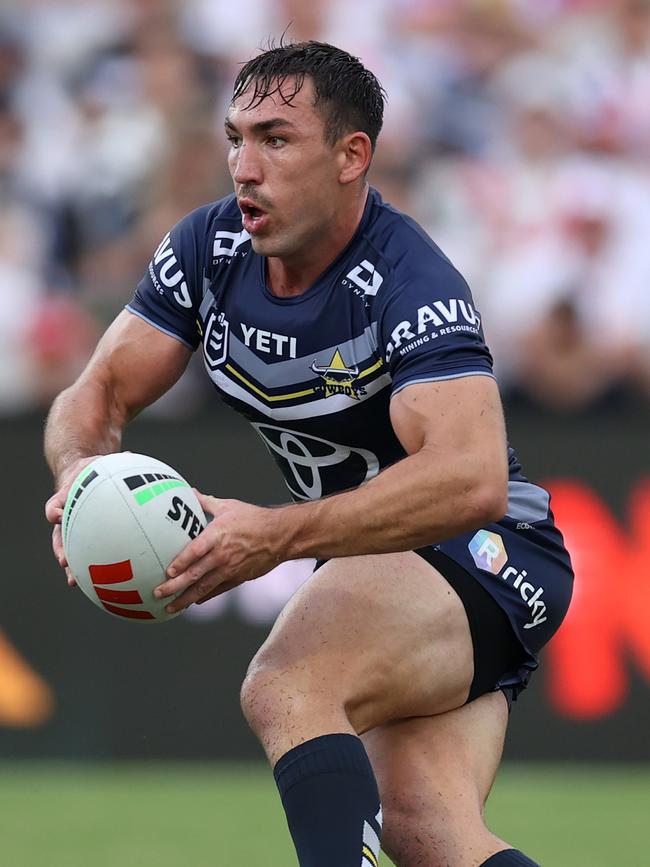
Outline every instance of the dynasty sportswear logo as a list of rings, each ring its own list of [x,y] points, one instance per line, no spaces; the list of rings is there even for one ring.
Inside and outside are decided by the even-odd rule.
[[[355,284],[359,289],[363,290],[364,295],[375,296],[382,284],[384,278],[376,269],[375,265],[365,258],[360,264],[356,266],[346,275],[346,279]]]

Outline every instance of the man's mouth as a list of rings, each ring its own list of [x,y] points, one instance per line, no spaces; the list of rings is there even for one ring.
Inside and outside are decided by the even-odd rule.
[[[243,218],[243,227],[251,234],[261,229],[268,218],[267,212],[260,208],[256,203],[249,199],[243,199],[238,202]]]

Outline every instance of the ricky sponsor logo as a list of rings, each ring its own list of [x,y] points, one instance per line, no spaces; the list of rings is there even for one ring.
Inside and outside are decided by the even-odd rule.
[[[155,288],[161,294],[165,294],[163,287],[174,290],[173,297],[180,306],[187,308],[192,307],[192,302],[184,274],[179,264],[171,243],[170,233],[168,232],[157,249],[149,266],[149,273]]]
[[[186,504],[182,498],[175,495],[172,499],[172,506],[167,513],[167,517],[173,521],[181,523],[182,529],[186,531],[190,539],[194,539],[201,532],[203,525],[201,521],[195,514],[191,508]]]
[[[399,350],[402,355],[430,341],[447,334],[462,331],[478,334],[480,326],[480,317],[469,301],[453,298],[445,302],[439,300],[419,307],[413,320],[403,320],[393,329],[387,346],[386,361],[390,361],[394,351]]]
[[[257,351],[292,358],[297,358],[297,338],[260,329],[241,323],[241,327],[245,345],[248,347],[254,347]]]
[[[525,624],[523,629],[529,629],[539,625],[547,620],[545,603],[541,598],[544,591],[544,587],[537,587],[527,579],[527,570],[519,570],[512,566],[505,567],[508,560],[507,552],[503,540],[499,534],[482,529],[478,531],[470,541],[468,548],[477,567],[494,575],[500,575],[503,581],[510,583],[513,589],[518,591],[523,600],[531,610],[531,621]]]
[[[367,393],[366,389],[355,382],[359,374],[359,366],[348,367],[344,361],[339,349],[337,348],[331,360],[329,365],[317,365],[315,361],[310,366],[311,370],[321,378],[322,384],[316,387],[322,392],[324,397],[342,394],[356,400]]]
[[[504,543],[500,535],[483,529],[478,531],[469,543],[469,549],[472,556],[477,567],[490,572],[495,575],[499,574],[500,570],[505,566],[508,558]]]

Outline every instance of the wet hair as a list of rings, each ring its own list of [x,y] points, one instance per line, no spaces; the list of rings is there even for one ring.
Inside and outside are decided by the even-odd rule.
[[[258,106],[266,97],[278,95],[285,104],[291,104],[303,86],[306,75],[313,81],[315,94],[314,105],[324,117],[326,141],[333,146],[344,134],[355,131],[365,132],[369,137],[373,151],[383,122],[383,113],[386,94],[373,73],[366,69],[358,58],[330,44],[313,41],[286,44],[281,41],[278,46],[271,44],[267,50],[247,62],[242,68],[235,81],[232,98],[233,102],[252,87],[251,98],[246,108]]]

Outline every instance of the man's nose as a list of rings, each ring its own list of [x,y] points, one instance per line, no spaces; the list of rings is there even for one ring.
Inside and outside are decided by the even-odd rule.
[[[235,183],[240,184],[252,183],[255,184],[261,184],[262,180],[262,174],[260,160],[255,148],[248,144],[242,143],[234,156],[234,163],[232,176]]]

